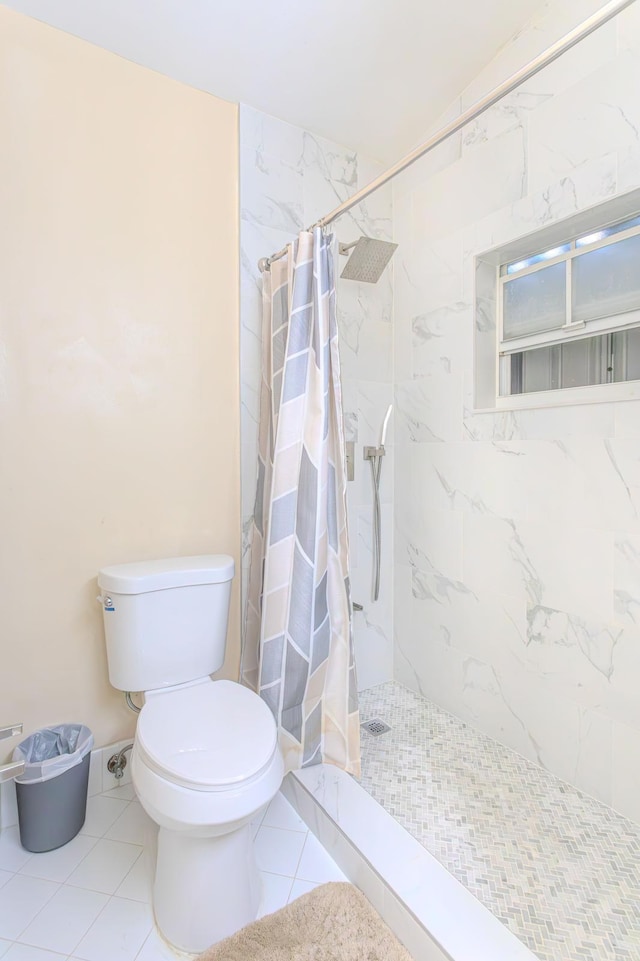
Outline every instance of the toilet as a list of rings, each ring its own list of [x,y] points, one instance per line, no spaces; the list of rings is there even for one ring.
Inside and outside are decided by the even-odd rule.
[[[223,664],[234,561],[228,555],[203,555],[110,566],[100,570],[98,581],[103,609],[110,683],[124,692],[144,692],[144,705],[139,715],[132,753],[132,781],[141,804],[159,828],[153,904],[158,929],[170,944],[186,953],[198,953],[256,919],[260,895],[260,881],[254,855],[252,821],[279,791],[284,772],[274,717],[264,701],[252,691],[234,682],[209,678]]]

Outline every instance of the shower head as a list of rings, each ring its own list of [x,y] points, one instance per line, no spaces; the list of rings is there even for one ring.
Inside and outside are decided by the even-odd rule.
[[[361,237],[356,241],[348,245],[340,244],[339,250],[341,254],[346,254],[352,250],[347,263],[341,275],[342,278],[369,283],[376,283],[390,260],[398,245],[390,242],[365,237]]]

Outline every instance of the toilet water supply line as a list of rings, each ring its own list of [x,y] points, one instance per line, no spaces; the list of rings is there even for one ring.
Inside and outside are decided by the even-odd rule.
[[[127,764],[126,753],[132,749],[134,745],[131,743],[124,747],[118,752],[110,757],[107,763],[107,770],[111,773],[118,779],[122,778]],[[126,702],[129,708],[136,713],[140,713],[141,709],[132,700],[131,692],[125,690],[124,694]]]
[[[392,411],[392,405],[389,405],[384,419],[380,437],[380,442],[378,446],[365,446],[363,450],[363,458],[370,461],[373,490],[373,555],[374,571],[373,598],[374,602],[379,599],[381,563],[381,523],[380,486],[382,459],[385,454],[385,443],[388,424]]]

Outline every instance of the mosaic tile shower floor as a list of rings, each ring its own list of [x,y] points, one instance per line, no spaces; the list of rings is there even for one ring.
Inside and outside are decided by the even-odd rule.
[[[392,731],[376,738],[363,733],[362,786],[452,874],[543,961],[638,961],[640,957],[640,827],[486,736],[394,681],[360,694],[361,720],[379,717],[391,725]]]

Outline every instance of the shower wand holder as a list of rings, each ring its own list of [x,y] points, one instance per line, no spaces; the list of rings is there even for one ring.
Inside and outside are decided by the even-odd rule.
[[[371,461],[377,458],[385,455],[385,449],[384,445],[377,446],[369,446],[365,445],[363,448],[363,459]]]

